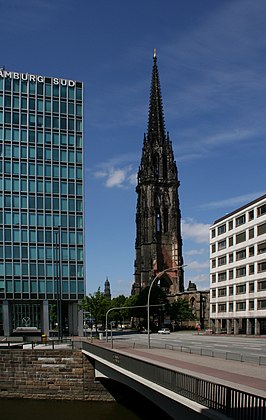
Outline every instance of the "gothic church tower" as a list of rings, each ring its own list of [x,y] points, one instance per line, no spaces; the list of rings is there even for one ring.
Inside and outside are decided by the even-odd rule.
[[[184,290],[184,281],[181,231],[180,226],[181,218],[178,193],[179,182],[177,168],[173,153],[172,145],[168,133],[166,134],[162,101],[157,62],[156,51],[155,49],[151,84],[148,123],[148,130],[144,138],[141,161],[138,173],[138,181],[136,189],[137,195],[136,224],[136,243],[135,278],[132,290],[132,294],[138,294],[143,289],[148,286],[154,277],[160,272],[168,268],[181,267],[174,271],[165,273],[160,279],[160,285],[169,295],[174,295]]]

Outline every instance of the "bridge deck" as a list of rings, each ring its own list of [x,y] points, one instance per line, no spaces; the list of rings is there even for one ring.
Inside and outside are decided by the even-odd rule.
[[[154,348],[150,349],[146,348],[139,349],[125,346],[115,341],[115,347],[112,351],[120,353],[145,361],[181,372],[204,379],[225,385],[260,396],[266,397],[266,367],[237,361],[225,360],[204,356],[195,355],[195,354],[182,353],[178,351]],[[111,344],[103,341],[94,340],[94,344],[103,347],[111,349]]]

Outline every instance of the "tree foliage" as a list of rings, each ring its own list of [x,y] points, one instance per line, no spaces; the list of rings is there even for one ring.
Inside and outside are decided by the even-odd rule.
[[[183,321],[193,320],[195,319],[192,310],[189,305],[189,301],[179,298],[171,304],[169,308],[169,314],[171,318],[172,321],[176,321],[178,323],[182,324]]]
[[[103,325],[105,325],[105,317],[106,313],[110,306],[110,300],[106,298],[99,288],[93,295],[91,294],[83,299],[81,304],[80,307],[87,312],[89,312],[91,317],[94,318],[95,327],[96,329],[96,334],[97,332],[97,327],[100,322]]]
[[[124,319],[126,314],[125,310],[121,309],[122,310],[116,310],[114,309],[114,310],[110,312],[109,321],[115,321],[116,324],[120,324],[121,327]],[[110,308],[114,308],[118,308],[126,306],[126,304],[127,298],[123,295],[119,295],[119,296],[112,299],[110,303]]]

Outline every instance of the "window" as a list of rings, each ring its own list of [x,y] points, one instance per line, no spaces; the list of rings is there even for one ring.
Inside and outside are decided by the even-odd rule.
[[[226,303],[221,303],[219,304],[218,305],[218,312],[226,312]]]
[[[257,234],[258,236],[266,233],[266,223],[264,223],[258,226],[257,227]]]
[[[257,215],[258,217],[264,214],[266,214],[266,204],[263,204],[263,205],[257,208]]]
[[[225,271],[223,272],[218,273],[218,282],[226,281],[226,272]]]
[[[246,239],[246,232],[244,232],[246,231],[242,232],[236,235],[236,244],[238,244],[245,241]]]
[[[216,244],[212,244],[212,252],[213,254],[216,250]]]
[[[239,277],[241,277],[246,275],[246,266],[243,266],[236,269],[236,275],[237,279]]]
[[[249,221],[253,220],[254,218],[254,210],[250,210],[252,211],[249,211],[248,216],[249,214]]]
[[[216,283],[216,274],[212,274],[212,283]]]
[[[252,283],[249,283],[249,292],[252,293],[254,292],[254,282],[250,282]]]
[[[262,291],[266,290],[266,279],[263,280],[258,282],[258,291]]]
[[[233,253],[230,253],[229,256],[229,263],[232,263],[233,261]]]
[[[212,304],[212,313],[215,313],[216,311],[216,304]]]
[[[236,302],[236,311],[245,311],[246,309],[246,302],[244,301],[240,301],[242,302]]]
[[[246,219],[245,214],[242,215],[236,218],[235,225],[237,227],[245,223],[246,221]]]
[[[233,270],[229,270],[229,280],[232,280],[233,278]]]
[[[249,300],[249,310],[254,310],[254,300]]]
[[[226,296],[226,288],[225,287],[223,288],[219,288],[218,291],[218,297],[222,297]]]
[[[266,251],[266,241],[263,242],[258,244],[257,249],[257,253],[260,254],[265,253]]]
[[[266,271],[266,261],[261,261],[263,262],[258,263],[258,271],[259,273],[262,272]]]
[[[236,261],[238,261],[242,259],[246,258],[246,249],[242,249],[242,250],[236,252]]]
[[[218,258],[218,266],[221,266],[226,264],[226,255],[223,256]]]
[[[258,300],[258,310],[262,310],[264,309],[265,311],[266,307],[266,299],[262,299],[264,300]]]
[[[216,261],[214,258],[212,261],[212,268],[215,268],[216,266]]]
[[[212,289],[212,298],[215,298],[216,296],[216,289]]]
[[[232,220],[230,221],[229,221],[228,225],[228,229],[231,230],[233,229],[233,220]]]
[[[229,310],[228,308],[229,312],[233,312],[233,302],[230,302],[229,305]]]
[[[218,244],[218,250],[222,250],[222,249],[226,248],[226,240],[221,240],[223,241],[219,241]]]
[[[232,296],[233,294],[233,286],[229,286],[229,296]]]
[[[226,232],[226,225],[224,224],[218,227],[218,235],[220,235]]]
[[[253,257],[254,255],[254,246],[250,247],[249,248],[249,257]]]
[[[157,209],[156,220],[156,232],[159,232],[157,233],[161,232],[161,218],[160,213]]]
[[[254,264],[250,264],[249,267],[249,275],[253,275],[255,271],[254,266]]]
[[[237,285],[236,288],[236,294],[241,294],[246,293],[246,284],[239,284],[241,285]]]
[[[233,246],[233,236],[229,237],[229,247],[232,246]]]
[[[249,239],[255,238],[254,237],[254,228],[250,228],[252,229],[249,229]]]

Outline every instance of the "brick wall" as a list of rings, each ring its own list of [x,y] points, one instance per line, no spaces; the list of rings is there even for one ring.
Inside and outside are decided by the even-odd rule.
[[[94,382],[94,370],[92,365],[85,355],[80,351],[60,349],[62,350],[0,350],[0,398],[22,398],[45,399],[81,400],[108,401],[113,401],[113,397],[108,392],[99,382]]]

